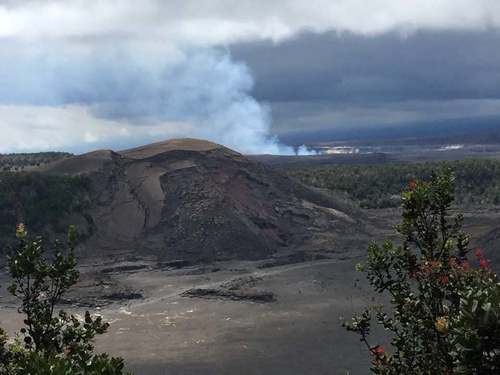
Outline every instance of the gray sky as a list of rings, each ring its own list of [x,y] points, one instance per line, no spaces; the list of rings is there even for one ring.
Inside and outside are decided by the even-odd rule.
[[[304,130],[312,131],[333,128],[372,128],[385,125],[402,125],[458,118],[471,118],[500,115],[500,31],[494,29],[471,31],[458,30],[450,31],[420,31],[404,36],[394,31],[369,37],[350,33],[340,35],[332,32],[319,34],[302,33],[277,45],[269,42],[257,42],[240,44],[232,48],[233,58],[246,62],[250,68],[256,81],[253,94],[259,102],[266,102],[271,106],[274,120],[273,129],[277,134],[285,134],[291,131]]]
[[[493,0],[272,0],[186,0],[100,1],[76,0],[20,1],[8,0],[0,2],[0,152],[46,150],[50,149],[84,151],[100,147],[119,148],[172,137],[190,136],[210,139],[248,153],[287,153],[291,151],[274,138],[296,132],[312,132],[333,129],[372,128],[389,124],[403,126],[410,123],[500,115],[500,2]]]

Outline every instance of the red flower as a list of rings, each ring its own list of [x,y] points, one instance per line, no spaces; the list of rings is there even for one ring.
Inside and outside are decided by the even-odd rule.
[[[480,259],[480,258],[484,257],[483,256],[481,248],[480,249],[479,247],[475,249],[474,253],[476,257]]]
[[[449,276],[445,274],[439,277],[439,280],[440,284],[445,285],[447,285],[449,282]]]
[[[408,185],[408,189],[410,190],[414,190],[416,188],[417,184],[417,182],[415,180],[411,179],[410,181],[409,179]]]
[[[468,261],[467,260],[463,260],[460,265],[461,265],[462,269],[465,271],[469,271],[470,269],[470,265]]]
[[[372,361],[372,365],[378,366],[385,365],[386,363],[385,351],[383,347],[379,345],[377,345],[377,346],[371,349],[371,354],[375,357]]]
[[[466,272],[470,270],[470,265],[467,260],[462,260],[455,258],[457,257],[453,257],[449,259],[449,264],[452,270],[456,272],[460,272],[462,271]]]
[[[372,348],[372,354],[377,356],[381,356],[385,354],[385,351],[383,347],[379,345],[375,346],[377,347]]]
[[[420,266],[418,276],[423,277],[428,277],[436,273],[440,270],[442,266],[441,262],[436,260],[431,260],[433,261],[428,261],[424,263]]]
[[[486,270],[490,270],[490,265],[489,261],[484,258],[481,258],[479,261],[479,267],[482,269]]]
[[[490,270],[490,265],[489,261],[485,258],[480,248],[477,248],[474,253],[477,258],[479,261],[479,267],[484,270]]]

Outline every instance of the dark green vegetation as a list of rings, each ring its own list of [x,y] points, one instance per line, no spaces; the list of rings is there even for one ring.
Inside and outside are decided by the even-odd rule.
[[[402,220],[397,229],[402,238],[402,245],[398,246],[389,241],[380,246],[375,244],[369,245],[367,262],[357,268],[365,271],[368,281],[377,293],[387,294],[390,298],[389,309],[377,306],[353,318],[347,329],[358,334],[372,356],[371,373],[380,375],[475,374],[500,374],[500,285],[496,276],[479,248],[474,253],[477,261],[471,262],[469,258],[469,236],[462,231],[462,215],[451,215],[451,206],[453,202],[453,181],[451,173],[433,175],[428,182],[411,181],[407,189],[402,195]],[[382,346],[369,343],[372,318],[389,333],[391,348],[386,351]]]
[[[38,166],[52,162],[58,160],[72,156],[72,154],[60,152],[42,152],[40,153],[29,153],[7,154],[0,154],[0,170],[5,171],[17,171],[22,170],[27,167]]]
[[[2,172],[0,176],[0,239],[11,237],[12,230],[19,221],[27,224],[34,232],[41,233],[47,229],[51,229],[56,232],[64,232],[67,225],[64,221],[65,217],[74,212],[82,212],[89,203],[90,180],[85,177],[53,176],[36,173],[26,173]]]
[[[450,168],[456,175],[456,202],[465,205],[500,205],[500,161],[490,160],[464,160],[450,162],[402,163],[398,162],[367,165],[338,165],[316,166],[288,169],[286,173],[308,185],[337,192],[341,192],[356,201],[364,208],[377,208],[398,207],[401,202],[399,195],[410,179],[429,179],[431,171]]]
[[[8,269],[13,282],[7,290],[20,301],[19,312],[24,315],[24,326],[14,342],[9,344],[5,333],[0,331],[0,374],[15,375],[123,375],[124,363],[121,358],[114,358],[106,354],[95,354],[93,343],[95,337],[106,332],[109,326],[100,316],[93,316],[87,311],[82,318],[57,309],[63,297],[79,278],[74,253],[76,234],[74,227],[70,227],[66,251],[61,243],[56,241],[50,252],[53,256],[49,260],[45,254],[43,239],[28,240],[24,225],[19,224],[16,231],[17,245],[8,258]]]

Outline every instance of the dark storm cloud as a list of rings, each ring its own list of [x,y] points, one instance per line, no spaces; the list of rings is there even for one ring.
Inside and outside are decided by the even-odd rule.
[[[361,102],[366,104],[392,101],[423,100],[482,99],[500,98],[500,32],[495,31],[479,32],[421,32],[405,37],[398,33],[392,33],[367,37],[348,34],[303,34],[296,38],[277,45],[263,42],[234,46],[231,51],[236,59],[246,61],[256,77],[255,94],[258,99],[273,102],[329,100],[332,105]]]
[[[424,123],[449,119],[475,118],[500,114],[500,31],[463,31],[419,32],[405,36],[400,33],[392,32],[374,36],[364,36],[347,33],[333,33],[321,34],[303,33],[296,38],[277,44],[263,42],[242,44],[231,47],[233,57],[248,64],[255,78],[254,94],[258,101],[268,102],[272,110],[274,121],[274,131],[279,134],[327,129],[357,128]]]

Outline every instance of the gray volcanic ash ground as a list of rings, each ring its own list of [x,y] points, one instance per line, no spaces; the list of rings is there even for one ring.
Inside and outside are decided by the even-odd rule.
[[[73,295],[72,305],[63,306],[82,314],[86,307],[76,306],[90,304],[95,311],[95,303],[103,305],[98,312],[111,322],[109,333],[99,338],[97,348],[124,357],[136,374],[152,375],[163,374],[337,374],[342,369],[350,369],[352,374],[365,374],[368,363],[366,354],[354,336],[346,333],[340,325],[339,316],[348,316],[369,302],[363,290],[354,287],[356,275],[353,271],[354,261],[337,258],[272,267],[258,268],[266,262],[231,261],[207,266],[196,266],[175,270],[158,268],[156,264],[144,262],[146,269],[130,271],[109,271],[109,265],[82,267],[82,281]],[[240,294],[253,296],[262,292],[271,292],[276,300],[272,302],[264,302],[215,297],[205,298],[182,296],[192,288],[217,289],[236,280]],[[12,300],[3,300],[0,315],[2,325],[12,331],[21,323]],[[99,296],[126,290],[141,294],[142,298],[118,301],[96,301],[94,290],[100,288],[99,284],[106,284]],[[104,281],[102,269],[106,269]]]

